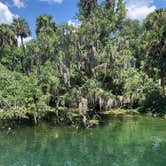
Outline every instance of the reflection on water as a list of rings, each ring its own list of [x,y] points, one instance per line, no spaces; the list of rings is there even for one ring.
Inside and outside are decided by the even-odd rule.
[[[9,135],[6,131],[0,132],[0,166],[163,166],[166,162],[166,121],[158,119],[138,117],[140,118],[133,118],[110,120],[107,125],[93,129],[79,130],[69,128],[48,126],[44,125],[44,124],[37,127],[28,127],[21,129],[13,130]]]

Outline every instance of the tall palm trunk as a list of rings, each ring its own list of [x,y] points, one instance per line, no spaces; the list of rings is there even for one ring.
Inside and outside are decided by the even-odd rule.
[[[25,50],[24,41],[23,43],[23,38],[24,37],[20,36],[21,40],[21,43],[23,51],[24,57],[21,57],[21,62],[23,71],[25,72],[24,69],[23,59],[24,59],[26,54]]]
[[[23,40],[23,37],[21,37],[21,43],[23,50],[23,51],[25,57],[25,48]]]

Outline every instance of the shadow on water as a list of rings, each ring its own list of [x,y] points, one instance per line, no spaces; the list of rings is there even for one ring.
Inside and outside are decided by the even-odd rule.
[[[67,127],[57,127],[44,124],[34,127],[27,127],[15,130],[14,130],[9,134],[5,131],[0,131],[0,166],[111,166],[161,166],[165,165],[166,159],[166,121],[160,119],[156,119],[145,117],[129,117],[131,118],[111,119],[103,126],[91,129],[82,130],[78,130]]]

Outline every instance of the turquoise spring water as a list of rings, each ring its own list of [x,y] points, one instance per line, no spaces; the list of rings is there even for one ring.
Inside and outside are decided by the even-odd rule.
[[[0,166],[162,166],[166,165],[166,120],[156,119],[145,117],[136,117],[132,118],[110,119],[107,124],[93,129],[79,130],[68,127],[57,127],[43,124],[36,127],[26,127],[13,130],[9,133],[5,131],[0,131]]]

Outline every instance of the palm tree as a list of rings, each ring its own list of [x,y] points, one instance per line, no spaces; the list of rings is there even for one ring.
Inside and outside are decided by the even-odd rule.
[[[80,0],[78,4],[78,5],[80,16],[83,16],[83,18],[88,18],[91,14],[91,13],[97,6],[97,0]]]
[[[15,46],[17,45],[17,41],[15,37],[15,34],[11,26],[6,24],[1,24],[0,27],[0,47],[2,47],[2,48],[6,45]]]
[[[31,32],[28,24],[24,19],[20,18],[17,18],[13,20],[12,26],[17,37],[20,37],[23,50],[24,54],[25,57],[25,49],[23,39],[27,37],[31,36]]]
[[[146,39],[148,41],[147,44],[148,51],[147,56],[148,54],[148,59],[152,67],[153,68],[157,68],[158,70],[158,76],[160,80],[159,81],[163,89],[164,94],[165,93],[166,75],[166,52],[166,9],[162,8],[160,9],[158,9],[152,13],[148,15],[148,16],[144,22],[145,27],[147,32]]]
[[[149,16],[145,19],[144,23],[147,30],[153,30],[157,28],[162,28],[160,27],[166,26],[165,24],[166,20],[166,9],[164,8],[160,8],[162,9],[158,9],[148,15]]]
[[[46,33],[48,35],[52,33],[53,31],[53,33],[56,32],[57,26],[56,28],[56,24],[52,16],[46,15],[42,15],[38,17],[36,21],[36,33],[38,37],[40,33]]]

